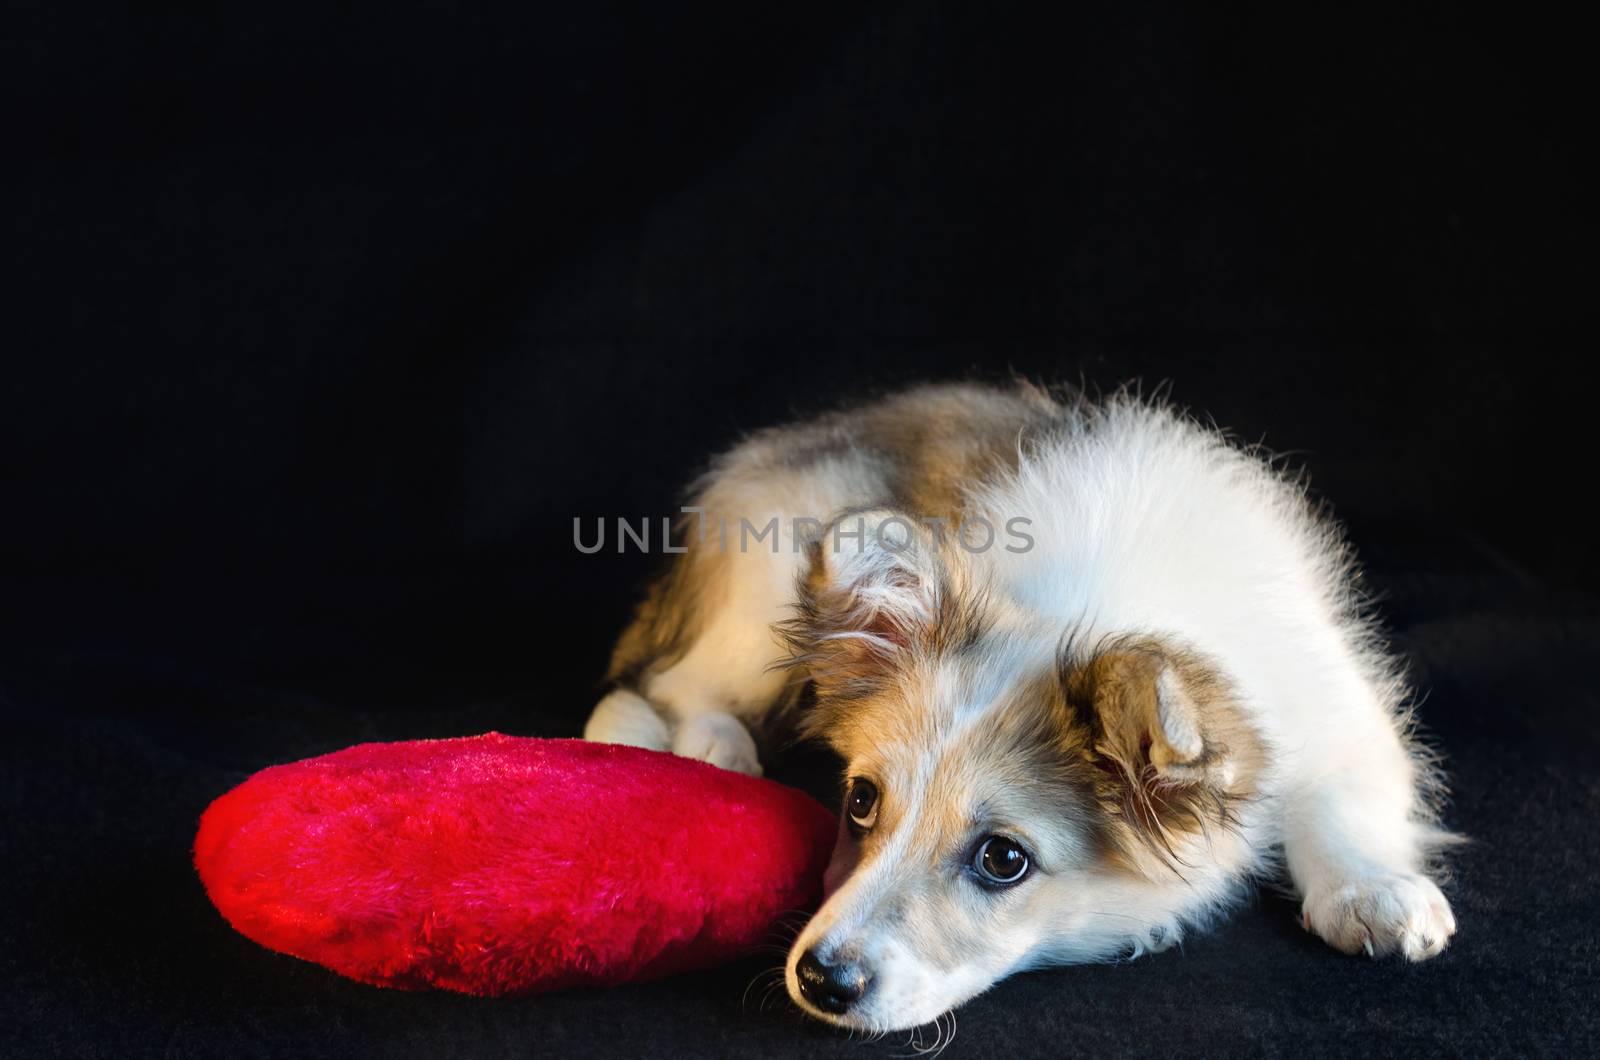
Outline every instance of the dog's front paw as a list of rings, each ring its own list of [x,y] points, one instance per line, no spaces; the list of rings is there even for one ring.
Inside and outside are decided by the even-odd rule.
[[[669,749],[671,739],[667,723],[647,701],[633,691],[618,688],[612,691],[597,704],[586,725],[583,736],[588,741],[620,744],[660,751]]]
[[[1348,954],[1363,953],[1378,958],[1396,952],[1411,961],[1426,960],[1442,951],[1457,928],[1449,903],[1433,882],[1417,874],[1398,873],[1365,877],[1331,889],[1310,894],[1303,905],[1303,924],[1335,948]]]
[[[704,761],[723,768],[759,777],[763,772],[754,740],[745,725],[733,716],[723,713],[706,713],[691,717],[681,723],[673,739],[672,750],[675,754]]]

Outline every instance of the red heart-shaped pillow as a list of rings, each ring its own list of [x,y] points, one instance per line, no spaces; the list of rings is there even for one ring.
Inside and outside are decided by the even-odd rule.
[[[763,941],[779,918],[815,903],[835,827],[819,803],[800,791],[667,754],[582,741],[515,738],[492,733],[472,738],[365,745],[261,772],[215,801],[203,815],[195,844],[195,864],[211,900],[235,928],[254,941],[369,983],[412,988],[432,986],[482,995],[503,995],[650,978],[720,963]]]

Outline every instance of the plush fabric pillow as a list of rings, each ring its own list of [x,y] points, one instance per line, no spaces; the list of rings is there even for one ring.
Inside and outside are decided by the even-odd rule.
[[[437,987],[483,995],[502,995],[649,978],[717,964],[764,940],[779,917],[814,904],[834,833],[832,818],[817,802],[797,790],[667,754],[580,741],[515,738],[493,733],[472,738],[365,745],[257,773],[205,811],[195,843],[195,865],[213,903],[239,932],[269,948],[303,958],[364,982],[408,988]]]

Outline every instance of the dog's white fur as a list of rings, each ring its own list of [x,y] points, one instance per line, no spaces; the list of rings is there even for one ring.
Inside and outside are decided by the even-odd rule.
[[[730,549],[706,568],[693,640],[600,702],[585,737],[669,750],[754,774],[762,768],[748,726],[784,697],[781,648],[770,627],[790,617],[807,574],[850,594],[865,619],[835,634],[892,653],[870,621],[937,622],[939,578],[982,597],[987,612],[980,644],[959,662],[924,659],[897,675],[892,694],[935,724],[843,739],[851,776],[878,776],[885,816],[866,851],[842,830],[826,902],[795,942],[786,970],[792,997],[812,1014],[848,1026],[884,1030],[923,1024],[1020,968],[1162,950],[1227,906],[1251,879],[1283,871],[1303,900],[1303,923],[1340,951],[1423,959],[1440,952],[1456,928],[1449,905],[1428,874],[1430,855],[1451,838],[1434,825],[1435,772],[1409,736],[1400,673],[1359,605],[1347,547],[1306,502],[1303,489],[1258,456],[1167,407],[1123,395],[1102,403],[1066,402],[1019,442],[1012,462],[963,483],[959,514],[1001,527],[1024,519],[1032,548],[930,549],[920,529],[909,551],[867,537],[855,551],[821,548],[814,565],[791,536],[795,517],[827,519],[884,500],[885,460],[851,451],[848,419],[830,428],[846,443],[813,460],[785,464],[770,457],[783,434],[763,436],[723,459],[696,498],[712,517],[780,518],[780,548]],[[1073,819],[1006,820],[1030,841],[1041,869],[1001,896],[984,894],[948,866],[970,798],[994,811],[1028,782],[972,762],[973,748],[1025,682],[1052,668],[1067,634],[1078,644],[1148,634],[1190,650],[1226,679],[1264,757],[1228,826],[1171,838],[1177,866],[1137,852],[1115,867]],[[1232,784],[1233,758],[1201,764],[1204,718],[1169,668],[1158,679],[1150,765],[1165,777]],[[795,964],[807,950],[854,962],[871,988],[846,1014],[824,1013],[801,996]],[[976,388],[947,388],[932,403],[989,400]],[[893,515],[876,510],[862,516],[875,527]]]

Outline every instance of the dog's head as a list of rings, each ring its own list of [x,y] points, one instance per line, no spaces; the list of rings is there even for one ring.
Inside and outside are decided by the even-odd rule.
[[[1249,854],[1232,826],[1261,765],[1262,751],[1223,681],[1200,657],[1153,636],[1128,636],[1087,644],[1008,599],[976,559],[904,516],[880,511],[845,516],[861,537],[823,536],[786,635],[817,696],[804,724],[844,756],[848,777],[838,843],[825,882],[827,900],[793,945],[785,970],[790,994],[805,1011],[836,1024],[871,1030],[900,1030],[926,1023],[1023,966],[1163,948],[1177,940],[1184,918],[1219,900]]]

